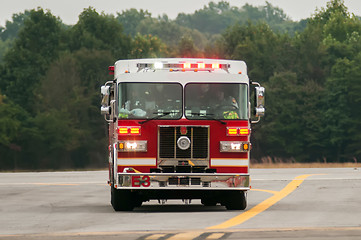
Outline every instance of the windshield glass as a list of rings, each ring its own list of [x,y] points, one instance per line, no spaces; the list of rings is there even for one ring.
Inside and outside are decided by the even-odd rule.
[[[185,116],[189,119],[203,119],[207,118],[220,119],[248,119],[248,98],[247,85],[238,83],[191,83],[186,85],[185,90]]]
[[[134,119],[148,119],[152,118],[167,119],[179,119],[182,115],[182,86],[177,83],[119,83],[118,99],[119,105],[118,114],[119,118]]]

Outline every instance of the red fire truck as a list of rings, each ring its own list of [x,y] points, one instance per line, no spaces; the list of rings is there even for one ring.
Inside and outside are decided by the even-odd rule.
[[[264,88],[248,79],[246,63],[242,61],[211,59],[157,58],[159,59],[148,59],[120,60],[109,68],[110,74],[114,74],[114,80],[106,82],[101,88],[102,98],[101,112],[108,123],[109,131],[109,184],[111,188],[111,203],[115,211],[128,211],[153,198],[163,202],[168,199],[181,199],[187,201],[200,198],[203,205],[210,206],[220,204],[231,210],[244,210],[247,205],[247,192],[250,188],[249,168],[251,143],[250,144],[251,124],[259,121],[264,114]],[[250,98],[252,91],[256,99],[252,113]]]

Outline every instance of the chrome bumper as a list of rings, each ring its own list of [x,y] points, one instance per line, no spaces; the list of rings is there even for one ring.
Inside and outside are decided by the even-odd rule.
[[[235,174],[213,173],[117,173],[117,189],[159,189],[164,190],[168,189],[177,190],[189,190],[193,189],[198,190],[249,190],[250,183],[249,174]]]

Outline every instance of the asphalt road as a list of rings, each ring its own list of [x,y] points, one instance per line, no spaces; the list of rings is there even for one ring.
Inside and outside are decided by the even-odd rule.
[[[297,239],[361,239],[361,169],[344,168],[342,169],[251,169],[252,189],[248,195],[248,208],[244,211],[227,211],[223,206],[207,207],[202,206],[199,201],[194,200],[188,205],[178,200],[170,200],[163,205],[155,201],[148,202],[131,212],[114,212],[110,204],[110,190],[107,183],[107,171],[76,172],[0,173],[0,239],[91,239],[138,239],[157,239],[161,240],[186,239]]]

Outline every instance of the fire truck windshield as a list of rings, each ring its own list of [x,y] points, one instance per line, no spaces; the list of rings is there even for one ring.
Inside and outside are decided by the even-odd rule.
[[[185,86],[185,116],[189,119],[204,119],[208,116],[218,120],[227,119],[248,119],[248,93],[246,84],[236,83],[190,83]]]
[[[135,119],[180,119],[182,115],[182,86],[178,83],[149,83],[139,82],[137,83],[120,83],[118,89],[118,100],[119,105],[118,114],[118,118]]]

